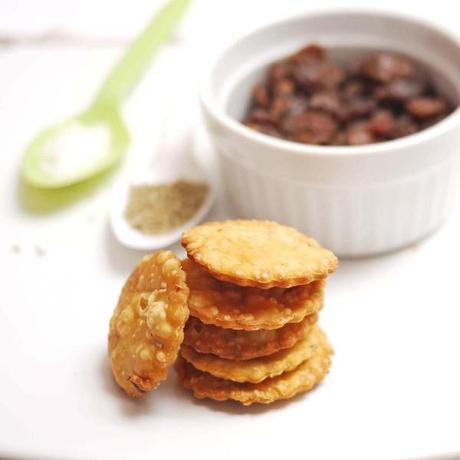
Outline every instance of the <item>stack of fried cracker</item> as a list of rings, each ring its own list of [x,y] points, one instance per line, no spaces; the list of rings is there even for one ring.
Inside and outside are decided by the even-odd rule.
[[[321,329],[317,326],[318,314],[323,305],[325,278],[337,267],[337,259],[333,253],[319,246],[317,242],[291,228],[267,221],[235,220],[209,223],[193,228],[183,235],[182,242],[188,257],[182,264],[190,294],[188,302],[191,317],[186,324],[184,340],[176,366],[180,381],[185,388],[191,389],[197,398],[209,398],[217,400],[236,400],[247,406],[253,403],[270,403],[311,389],[323,379],[330,367],[332,349]]]

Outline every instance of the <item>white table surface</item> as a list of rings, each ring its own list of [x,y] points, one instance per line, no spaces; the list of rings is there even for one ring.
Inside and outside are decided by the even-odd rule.
[[[200,458],[204,459],[269,458],[406,458],[460,453],[460,380],[459,351],[460,297],[458,289],[458,260],[460,248],[460,191],[455,210],[446,225],[430,239],[405,251],[377,258],[343,262],[328,284],[327,301],[320,320],[336,350],[332,371],[318,390],[289,402],[266,407],[243,408],[235,404],[198,402],[178,386],[174,371],[157,392],[142,400],[128,400],[113,383],[106,354],[108,322],[122,283],[142,254],[119,246],[109,231],[107,217],[112,187],[138,160],[153,157],[165,104],[164,90],[175,86],[161,78],[161,69],[178,62],[173,51],[187,43],[196,48],[204,36],[199,26],[204,11],[209,11],[206,26],[218,30],[211,17],[222,18],[230,12],[228,1],[222,11],[209,2],[201,1],[178,36],[184,39],[166,50],[126,107],[125,115],[136,138],[129,159],[119,173],[81,200],[54,212],[38,209],[18,180],[19,157],[28,139],[37,129],[85,105],[119,52],[118,46],[90,47],[55,45],[0,48],[0,263],[1,285],[0,316],[0,457],[92,459]],[[0,31],[7,22],[10,32],[46,30],[46,24],[31,16],[22,24],[24,4],[7,0],[0,8]],[[453,16],[432,7],[416,12],[450,25]],[[196,147],[205,158],[210,155],[195,116]],[[210,218],[229,216],[224,199],[220,198]],[[232,18],[245,17],[241,1],[233,3]],[[188,114],[194,113],[194,96],[183,102]],[[260,21],[253,2],[250,8],[252,20]],[[61,16],[52,23],[72,28]],[[235,32],[226,24],[220,38]],[[193,89],[193,76],[185,75],[186,82]],[[130,35],[130,30],[122,30],[121,41]],[[271,16],[281,10],[272,3]],[[207,53],[203,51],[196,59],[204,59]],[[53,208],[54,201],[49,197],[48,208]]]

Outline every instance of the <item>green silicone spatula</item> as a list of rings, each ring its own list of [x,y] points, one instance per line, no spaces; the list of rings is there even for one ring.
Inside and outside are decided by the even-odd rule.
[[[130,134],[120,114],[120,109],[122,104],[148,67],[152,57],[161,45],[168,37],[188,6],[190,0],[170,0],[152,19],[140,36],[133,42],[106,80],[92,104],[82,113],[70,119],[65,120],[44,130],[33,139],[26,150],[22,166],[23,177],[28,184],[41,188],[56,189],[79,183],[109,170],[119,162],[130,144]]]

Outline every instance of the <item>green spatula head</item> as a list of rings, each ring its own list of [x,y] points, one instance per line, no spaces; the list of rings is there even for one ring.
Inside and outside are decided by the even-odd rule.
[[[105,118],[89,119],[84,115],[63,121],[44,130],[32,141],[25,153],[23,164],[23,176],[27,183],[36,187],[47,188],[59,188],[75,184],[107,171],[115,166],[120,160],[130,144],[130,135],[123,121],[116,112],[112,111]]]
[[[163,42],[167,39],[188,5],[190,0],[171,0],[154,16],[144,31],[132,44],[108,77],[95,100],[85,112],[73,118],[63,121],[44,130],[32,140],[25,152],[22,169],[23,177],[26,182],[36,187],[57,189],[81,182],[107,171],[117,165],[130,144],[130,134],[120,115],[120,107],[147,68],[153,56]]]

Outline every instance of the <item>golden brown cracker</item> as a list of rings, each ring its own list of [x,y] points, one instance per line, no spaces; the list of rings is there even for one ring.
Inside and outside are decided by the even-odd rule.
[[[145,256],[129,277],[124,286],[110,322],[109,342],[108,346],[113,375],[117,383],[131,396],[139,396],[156,388],[167,375],[167,369],[176,359],[183,337],[183,329],[189,314],[187,303],[189,290],[185,283],[185,274],[181,268],[181,261],[171,251],[160,251],[149,256]]]
[[[272,378],[296,368],[303,362],[312,357],[319,348],[322,338],[322,334],[317,326],[313,326],[307,336],[291,348],[280,351],[271,355],[244,361],[234,361],[220,358],[211,354],[202,354],[195,351],[192,347],[186,345],[182,345],[180,353],[183,358],[197,369],[219,378],[241,383],[245,382],[258,383],[268,378]]]
[[[321,382],[330,369],[332,349],[325,339],[313,357],[303,363],[295,369],[259,383],[238,383],[218,378],[196,369],[180,356],[176,362],[175,367],[178,373],[179,380],[184,387],[191,390],[196,398],[201,399],[208,398],[220,401],[229,400],[234,400],[246,405],[250,405],[254,403],[268,404],[278,400],[291,398],[300,393],[311,390],[314,386]]]
[[[269,221],[247,220],[229,220],[218,222],[212,222],[201,225],[184,232],[181,242],[189,258],[220,280],[244,286],[251,286],[265,289],[275,287],[286,288],[299,285],[304,285],[325,277],[337,267],[338,260],[333,253],[323,248],[314,240],[292,228]]]
[[[272,354],[284,349],[290,348],[303,338],[306,334],[317,321],[318,314],[311,314],[298,323],[289,323],[279,329],[250,331],[226,329],[204,323],[195,317],[190,317],[186,324],[184,331],[184,344],[191,346],[199,353],[211,353],[221,358],[233,360],[247,360]]]
[[[318,280],[304,286],[298,286],[286,289],[282,288],[263,289],[243,287],[217,280],[191,260],[185,259],[181,264],[187,275],[187,284],[190,289],[189,307],[192,315],[198,318],[204,323],[226,328],[238,330],[278,329],[288,323],[300,322],[308,315],[319,311],[323,304],[323,295],[325,280]]]

